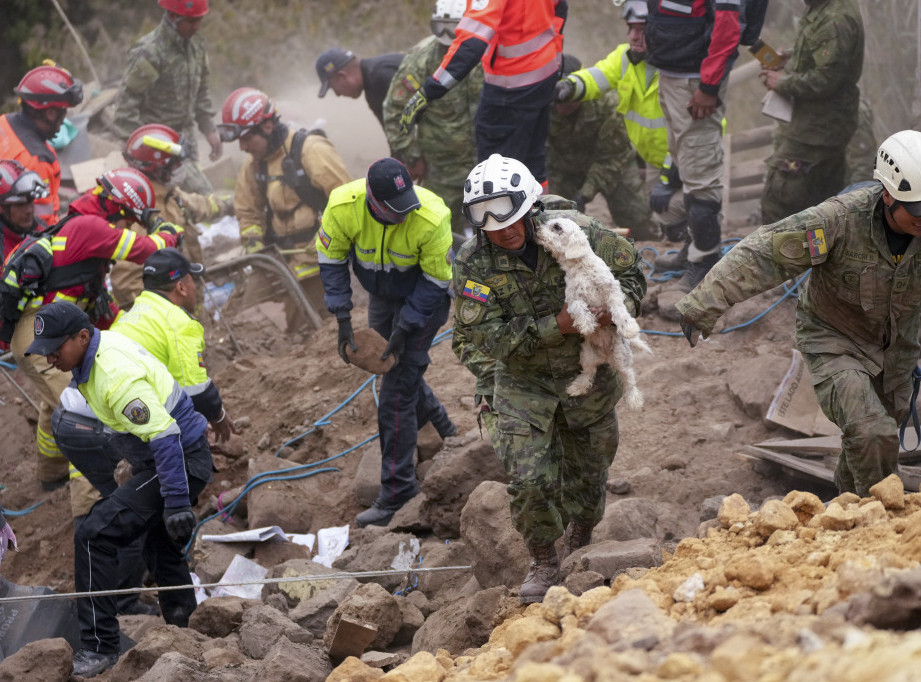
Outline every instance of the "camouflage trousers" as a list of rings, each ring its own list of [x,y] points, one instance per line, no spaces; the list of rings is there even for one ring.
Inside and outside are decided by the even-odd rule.
[[[846,162],[845,145],[833,148],[806,145],[780,136],[775,136],[773,154],[767,161],[767,169],[761,207],[763,224],[770,224],[818,204],[839,192],[844,186],[847,167]]]
[[[814,386],[820,404],[825,415],[843,430],[842,446],[835,472],[835,482],[840,492],[853,492],[863,497],[869,496],[869,488],[898,470],[898,457],[899,449],[898,424],[907,412],[911,385],[905,383],[896,392],[886,393],[883,389],[883,374],[873,377],[867,372],[854,369],[845,369],[822,380]],[[804,354],[807,362],[812,358]]]
[[[659,231],[653,220],[643,182],[635,165],[631,164],[626,172],[621,176],[620,183],[602,188],[600,192],[604,198],[614,224],[618,227],[629,228],[634,239],[644,240],[657,238]],[[553,192],[570,199],[578,192],[580,187],[563,179],[558,180],[554,178]],[[588,201],[594,198],[588,196]]]
[[[619,443],[619,431],[616,411],[612,411],[586,428],[571,428],[562,409],[558,408],[549,430],[542,431],[526,421],[505,413],[496,413],[495,426],[487,425],[495,448],[510,480],[507,490],[511,496],[510,507],[513,524],[529,546],[548,545],[562,536],[569,521],[574,520],[594,526],[602,519],[605,502],[605,483]]]

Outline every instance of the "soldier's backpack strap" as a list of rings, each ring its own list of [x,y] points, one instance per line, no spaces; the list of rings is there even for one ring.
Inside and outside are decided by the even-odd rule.
[[[301,128],[293,136],[290,150],[282,162],[282,169],[285,183],[295,190],[301,202],[312,208],[318,217],[326,207],[327,197],[324,191],[313,184],[302,163],[302,154],[304,143],[309,135],[316,134],[326,136],[325,131],[319,128],[309,130]]]

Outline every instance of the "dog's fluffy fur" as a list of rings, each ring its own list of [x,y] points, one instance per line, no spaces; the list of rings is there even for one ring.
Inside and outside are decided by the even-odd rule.
[[[567,386],[567,393],[572,396],[584,395],[591,389],[599,365],[608,363],[621,374],[625,390],[624,399],[631,408],[638,409],[643,405],[643,397],[637,386],[633,363],[633,346],[650,353],[649,347],[639,335],[639,325],[626,309],[620,284],[605,262],[594,253],[583,230],[572,219],[558,218],[546,224],[536,226],[535,238],[556,260],[566,275],[565,300],[574,325],[584,337],[580,353],[581,373]],[[591,309],[595,307],[609,311],[615,326],[607,325],[600,328]]]

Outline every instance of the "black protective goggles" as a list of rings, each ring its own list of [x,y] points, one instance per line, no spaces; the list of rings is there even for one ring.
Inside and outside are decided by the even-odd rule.
[[[255,125],[246,126],[230,123],[221,123],[216,126],[221,141],[226,143],[235,141],[244,135],[256,129]]]
[[[463,213],[472,227],[481,228],[486,225],[489,215],[500,223],[507,220],[520,209],[526,198],[526,193],[522,191],[509,191],[500,193],[488,195],[474,200],[463,205]]]

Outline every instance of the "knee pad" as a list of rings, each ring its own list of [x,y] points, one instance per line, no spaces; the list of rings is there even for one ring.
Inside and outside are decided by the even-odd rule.
[[[708,252],[714,250],[719,244],[721,233],[719,218],[721,207],[721,202],[696,198],[685,194],[685,204],[688,212],[687,219],[694,246],[702,252]]]

